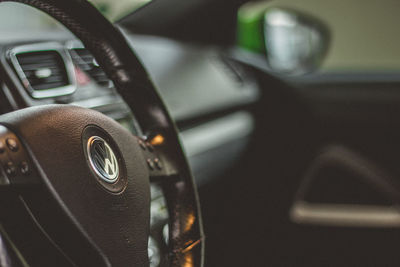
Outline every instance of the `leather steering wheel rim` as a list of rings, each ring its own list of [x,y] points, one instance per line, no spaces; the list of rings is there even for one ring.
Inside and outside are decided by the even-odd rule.
[[[161,178],[166,180],[164,188],[169,212],[169,261],[171,266],[203,266],[204,240],[198,198],[195,184],[185,156],[181,147],[176,128],[145,69],[130,47],[122,33],[107,20],[99,11],[86,1],[80,0],[0,0],[0,2],[15,2],[25,4],[38,9],[46,13],[57,20],[73,33],[93,55],[99,64],[114,83],[117,91],[131,109],[143,131],[150,139],[155,136],[162,136],[165,141],[158,150],[163,157],[167,170],[178,170],[176,175],[172,178]],[[14,127],[7,119],[0,120],[1,124]],[[13,128],[18,132],[18,127]]]

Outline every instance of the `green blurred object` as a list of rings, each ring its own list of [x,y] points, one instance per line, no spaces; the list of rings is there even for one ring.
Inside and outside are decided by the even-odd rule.
[[[108,4],[102,3],[103,4],[98,4],[97,6],[98,10],[106,16],[109,14],[110,10],[110,8]]]
[[[261,53],[265,54],[265,45],[263,25],[264,15],[269,5],[269,2],[250,2],[240,7],[238,12],[237,37],[237,41],[239,46],[244,49],[248,50],[252,52]]]

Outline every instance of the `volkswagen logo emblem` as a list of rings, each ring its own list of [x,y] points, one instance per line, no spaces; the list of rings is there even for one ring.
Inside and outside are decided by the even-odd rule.
[[[119,174],[119,166],[118,161],[112,149],[108,143],[102,138],[98,136],[93,136],[88,139],[87,148],[88,156],[91,167],[100,179],[108,183],[113,183],[117,181]]]

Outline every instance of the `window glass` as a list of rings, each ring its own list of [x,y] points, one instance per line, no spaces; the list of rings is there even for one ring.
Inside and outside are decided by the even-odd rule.
[[[44,13],[33,8],[22,4],[10,2],[0,3],[0,16],[1,20],[0,27],[0,40],[14,39],[14,40],[21,36],[21,39],[38,34],[53,34],[54,36],[58,33],[62,31],[63,27],[53,19]],[[109,20],[113,21],[117,20],[127,15],[146,3],[150,2],[150,0],[90,0]]]
[[[112,21],[115,21],[129,14],[138,8],[151,1],[152,0],[88,0],[91,2],[109,19]]]
[[[331,36],[328,53],[319,69],[323,71],[390,71],[400,71],[400,37],[398,25],[400,24],[400,18],[399,14],[400,6],[400,1],[386,0],[374,1],[352,0],[341,1],[313,0],[276,0],[272,1],[256,1],[254,6],[262,10],[268,7],[273,7],[284,8],[297,11],[318,18],[329,28]]]

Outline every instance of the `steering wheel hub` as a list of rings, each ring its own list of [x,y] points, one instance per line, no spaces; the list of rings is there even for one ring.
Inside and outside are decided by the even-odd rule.
[[[82,144],[86,159],[88,165],[93,174],[93,176],[104,188],[113,193],[119,193],[124,190],[127,185],[126,168],[124,159],[121,152],[113,138],[103,129],[100,126],[90,125],[83,130],[82,137]]]

